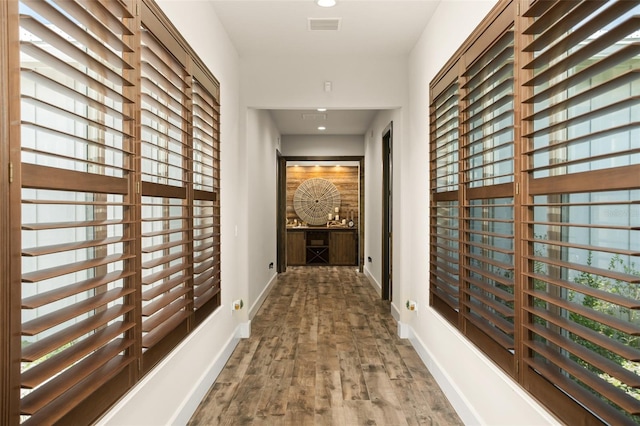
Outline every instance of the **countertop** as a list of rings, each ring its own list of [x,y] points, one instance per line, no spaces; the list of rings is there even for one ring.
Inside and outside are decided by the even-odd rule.
[[[356,227],[352,227],[350,228],[346,226],[342,227],[343,226],[333,226],[329,227],[325,226],[287,226],[286,230],[291,230],[295,231],[300,230],[326,230],[349,231],[354,231],[358,229]]]

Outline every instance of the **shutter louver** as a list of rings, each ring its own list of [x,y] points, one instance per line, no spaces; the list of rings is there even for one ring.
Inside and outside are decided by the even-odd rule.
[[[463,121],[462,174],[465,186],[461,236],[462,268],[463,313],[468,336],[482,348],[487,350],[484,336],[478,342],[472,330],[478,329],[499,346],[501,354],[496,360],[507,372],[511,370],[514,345],[514,233],[514,48],[514,36],[511,30],[500,37],[488,51],[478,58],[463,75],[462,95]]]
[[[125,54],[132,51],[125,38],[133,32],[128,26],[132,16],[125,5],[107,9],[99,2],[55,2],[24,0],[20,6],[22,157],[22,386],[21,411],[24,424],[53,423],[134,362],[131,312],[134,308],[131,261],[135,256],[131,248],[131,199],[128,183],[131,171],[131,149],[133,130],[131,113],[133,103],[126,90],[133,85],[127,78],[132,67],[125,61]]]
[[[640,424],[640,224],[640,1],[539,0],[528,2],[501,1],[431,82],[431,238],[430,285],[431,305],[491,358],[567,424]],[[452,81],[459,85],[458,121],[459,158],[445,148],[447,120],[441,112]]]
[[[220,84],[152,0],[8,0],[0,8],[3,45],[1,73],[10,84],[2,84],[8,113],[3,115],[3,154],[10,153],[2,183],[8,194],[6,229],[10,236],[3,240],[2,264],[11,259],[5,278],[3,357],[2,418],[6,424],[91,424],[221,304],[220,237]]]
[[[524,85],[528,88],[523,112],[526,160],[524,170],[530,176],[525,257],[528,263],[524,325],[527,331],[524,337],[527,381],[542,377],[555,394],[548,390],[542,398],[568,397],[606,423],[620,424],[640,422],[640,270],[638,266],[640,231],[638,224],[640,200],[640,47],[640,5],[633,1],[605,2],[559,2],[550,2],[546,10],[532,8],[526,15],[532,18],[524,33],[529,35],[525,44],[530,56],[524,67],[528,72]]]
[[[143,348],[148,349],[154,346],[188,318],[192,310],[192,279],[191,250],[193,230],[188,198],[189,180],[189,120],[187,106],[190,89],[186,69],[148,30],[142,28],[142,108],[142,239],[142,282]]]
[[[515,114],[515,40],[513,22],[508,16],[513,4],[506,4],[498,8],[500,17],[481,32],[482,36],[469,44],[460,57],[454,57],[431,83],[431,221],[430,304],[510,374],[514,374],[515,326],[515,174]]]
[[[220,188],[219,131],[219,106],[213,94],[195,78],[193,88],[193,160],[194,204],[193,208],[194,226],[193,244],[194,264],[194,276],[193,280],[194,290],[194,306],[196,310],[196,318],[200,318],[198,311],[208,303],[217,307],[220,302],[219,298],[220,290],[220,211],[219,192]],[[209,303],[215,297],[215,303]]]
[[[433,158],[431,169],[431,188],[432,193],[431,214],[431,288],[432,302],[438,301],[436,308],[452,322],[457,323],[455,316],[459,308],[459,234],[460,230],[458,189],[459,123],[459,98],[457,81],[448,86],[432,101],[431,112],[431,158]]]

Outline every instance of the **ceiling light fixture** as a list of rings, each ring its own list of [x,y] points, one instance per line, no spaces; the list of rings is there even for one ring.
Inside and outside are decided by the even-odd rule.
[[[336,5],[336,0],[316,0],[317,5],[321,7],[332,7]]]
[[[317,108],[318,113],[319,112],[323,112],[327,111],[327,108]]]
[[[326,127],[324,126],[320,126],[319,125],[318,130],[322,131],[326,130]]]

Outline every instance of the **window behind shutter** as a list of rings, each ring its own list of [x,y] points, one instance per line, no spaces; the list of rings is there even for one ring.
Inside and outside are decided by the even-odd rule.
[[[191,304],[192,278],[191,250],[193,230],[188,194],[189,187],[190,127],[187,107],[190,85],[185,67],[154,36],[151,32],[142,28],[142,83],[142,130],[141,134],[142,166],[142,304],[143,349],[150,349],[186,320],[193,309]]]
[[[587,1],[543,0],[524,2],[500,1],[431,82],[431,304],[492,359],[568,424],[604,422],[611,424],[640,423],[640,221],[640,1]],[[443,106],[452,84],[459,84],[458,120],[459,146],[448,145],[443,131],[447,122]]]
[[[3,273],[2,386],[2,420],[8,424],[91,424],[215,309],[220,306],[220,193],[219,84],[152,0],[6,0],[0,4],[2,51],[0,58],[3,100],[2,125],[1,152],[8,206],[3,205],[1,264],[11,259],[11,266]]]
[[[514,375],[516,297],[515,282],[515,210],[515,65],[513,15],[515,8],[512,2],[502,2],[492,13],[492,19],[483,24],[431,82],[431,220],[430,303],[435,308],[507,372]]]
[[[34,424],[50,423],[63,417],[69,410],[127,367],[134,360],[132,331],[133,289],[129,278],[135,274],[130,260],[136,256],[132,250],[130,175],[133,137],[132,112],[133,100],[128,89],[134,84],[129,78],[132,67],[125,57],[134,50],[127,42],[132,32],[130,11],[120,2],[110,2],[108,8],[100,2],[54,2],[25,0],[20,3],[22,190],[22,336],[21,412],[24,421]]]
[[[214,95],[208,87],[196,78],[193,84],[193,166],[194,198],[193,214],[194,220],[193,252],[194,258],[194,304],[197,319],[203,318],[199,311],[208,311],[212,307],[219,306],[220,282],[220,214],[219,191],[220,187],[219,132],[219,106]]]
[[[529,367],[525,372],[527,387],[538,390],[536,396],[568,417],[587,407],[594,417],[611,424],[640,421],[640,311],[640,104],[640,7],[636,1],[605,2],[595,1],[573,2],[540,2],[524,14],[529,18],[524,30],[524,51],[529,53],[524,65],[525,103],[523,107],[525,154],[524,170],[529,176],[529,195],[526,207],[526,258],[528,262],[524,325],[526,329],[524,360]]]
[[[431,108],[431,191],[431,271],[431,303],[452,322],[457,323],[457,313],[459,309],[459,236],[460,229],[459,218],[460,214],[458,186],[459,134],[459,95],[457,81],[451,82],[445,81],[443,90],[433,98]]]
[[[497,362],[509,372],[511,368],[514,345],[514,117],[514,33],[509,29],[463,73],[462,95],[462,159],[463,169],[461,174],[465,184],[462,229],[460,233],[463,257],[462,267],[463,313],[465,320],[465,329],[470,338],[484,349],[493,353]]]

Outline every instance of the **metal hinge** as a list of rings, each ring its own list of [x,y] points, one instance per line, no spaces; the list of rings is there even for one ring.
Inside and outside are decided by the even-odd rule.
[[[516,369],[516,374],[519,374],[519,360],[516,360],[515,371]]]
[[[13,163],[11,162],[9,162],[9,183],[13,183],[14,175],[14,170]]]
[[[136,193],[139,194],[140,194],[141,190],[141,185],[140,181],[137,181],[136,184]]]
[[[520,16],[520,4],[518,1],[516,4],[516,16]]]

